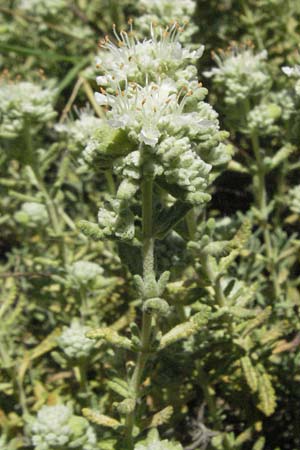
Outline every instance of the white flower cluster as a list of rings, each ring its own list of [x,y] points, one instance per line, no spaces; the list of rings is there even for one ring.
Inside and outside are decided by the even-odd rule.
[[[85,418],[74,415],[72,411],[68,406],[62,405],[54,406],[43,406],[38,413],[36,418],[31,427],[32,437],[32,442],[35,450],[58,450],[65,449],[95,450],[97,447],[96,435]]]
[[[16,138],[28,124],[43,124],[54,118],[56,114],[52,105],[56,90],[48,88],[29,82],[24,81],[15,83],[2,80],[0,83],[0,137],[7,138]]]
[[[286,66],[282,67],[282,69],[283,73],[289,77],[292,77],[297,79],[295,86],[295,91],[298,96],[300,96],[300,65],[296,65],[293,67]]]
[[[196,9],[196,2],[192,0],[140,0],[135,4],[140,13],[138,17],[135,20],[135,27],[143,33],[147,33],[149,27],[149,23],[159,23],[165,26],[169,25],[174,20],[180,23],[189,23],[188,27],[183,32],[181,36],[181,42],[190,42],[191,37],[197,28],[191,21]]]
[[[32,15],[36,15],[44,17],[47,16],[54,16],[63,10],[67,5],[67,0],[20,0],[18,7],[19,9],[24,11]]]
[[[64,330],[58,339],[58,344],[68,358],[72,359],[76,359],[87,358],[90,354],[94,346],[94,341],[90,339],[85,336],[89,328],[81,325],[79,320],[74,319],[69,327],[64,329]]]
[[[15,219],[22,224],[32,226],[45,225],[49,222],[49,218],[46,206],[40,203],[36,202],[26,202],[22,204],[22,205],[20,210],[15,213]]]
[[[179,187],[183,198],[193,204],[199,204],[208,200],[207,188],[220,167],[230,159],[229,149],[221,143],[227,133],[220,131],[217,114],[210,105],[204,102],[207,91],[198,82],[195,63],[203,52],[203,45],[195,52],[183,48],[179,41],[180,27],[175,23],[170,29],[162,29],[150,26],[150,39],[140,42],[133,33],[120,32],[119,35],[114,29],[117,45],[107,38],[102,43],[103,50],[98,59],[98,66],[102,73],[97,79],[101,91],[95,94],[96,102],[107,109],[108,125],[117,138],[123,140],[118,147],[123,149],[123,153],[114,156],[113,138],[108,139],[110,147],[111,166],[122,181],[119,187],[116,202],[111,204],[109,209],[103,207],[99,212],[99,224],[108,231],[113,223],[116,235],[121,228],[120,234],[133,235],[132,218],[128,213],[120,218],[120,210],[128,210],[128,205],[124,204],[124,199],[129,202],[138,188],[141,175],[141,167],[147,166],[153,177],[161,177],[169,184]],[[107,157],[108,153],[103,147],[104,137],[100,132],[99,145],[94,137],[82,155],[91,164],[95,160]]]
[[[289,190],[289,205],[291,210],[297,214],[300,214],[300,185],[298,185]]]
[[[135,445],[134,450],[182,450],[182,445],[177,442],[171,442],[165,439],[161,440],[158,433],[156,429],[153,429],[148,435],[147,439]]]
[[[97,83],[101,86],[107,87],[111,86],[114,92],[119,83],[123,81],[136,83],[144,85],[146,81],[157,81],[158,77],[163,78],[170,78],[176,83],[177,87],[181,86],[186,86],[189,81],[195,81],[195,77],[197,72],[194,64],[202,55],[205,47],[201,45],[198,50],[191,50],[184,48],[179,41],[179,37],[183,30],[176,22],[170,27],[163,28],[150,24],[150,38],[140,41],[135,34],[131,24],[129,33],[123,30],[118,33],[115,27],[113,29],[116,43],[107,37],[100,43],[102,50],[96,59],[96,66],[102,74],[96,78]]]
[[[266,65],[267,52],[264,50],[256,55],[251,47],[239,47],[232,45],[229,50],[218,54],[214,53],[213,57],[218,66],[209,71],[205,71],[204,74],[207,77],[213,77],[215,83],[225,88],[225,102],[229,104],[235,104],[243,101],[247,99],[251,96],[261,94],[270,87],[270,77],[267,72]]]
[[[86,284],[94,280],[95,278],[103,273],[103,269],[97,264],[92,262],[86,261],[81,261],[81,260],[74,263],[73,263],[69,270],[69,274],[70,274],[72,278],[80,284]]]

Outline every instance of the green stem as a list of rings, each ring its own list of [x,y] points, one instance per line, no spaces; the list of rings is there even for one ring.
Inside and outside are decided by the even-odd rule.
[[[105,171],[105,177],[107,182],[109,193],[114,196],[116,192],[115,182],[114,181],[111,169],[109,169]]]
[[[269,267],[275,298],[278,298],[280,294],[280,286],[278,282],[278,277],[276,268],[274,260],[274,252],[272,246],[271,238],[268,226],[267,194],[266,189],[266,185],[265,172],[263,162],[261,155],[260,146],[258,137],[256,133],[251,133],[251,141],[254,154],[256,160],[257,168],[256,181],[257,189],[256,198],[257,206],[261,214],[262,218],[263,237],[265,245],[267,260],[268,258]]]
[[[40,174],[39,166],[37,161],[33,152],[33,145],[30,127],[30,121],[26,121],[24,129],[24,139],[26,147],[26,162],[30,167],[33,173],[36,185],[43,195],[45,202],[51,225],[55,234],[59,236],[59,249],[61,257],[65,266],[67,262],[67,256],[66,249],[63,238],[61,236],[62,232],[62,228],[60,222],[58,218],[58,214],[56,206],[53,200],[48,192]]]
[[[151,178],[147,178],[143,181],[142,188],[142,220],[143,242],[143,276],[144,284],[155,282],[154,257],[154,239],[152,235],[153,219],[152,220],[153,210],[153,182]],[[129,448],[133,448],[133,430],[135,423],[136,410],[140,394],[140,387],[145,366],[149,356],[149,346],[151,334],[152,322],[152,314],[147,312],[143,311],[141,335],[141,347],[130,383],[130,389],[135,401],[135,407],[133,411],[127,415],[126,422],[127,441]],[[147,292],[144,301],[151,297],[151,292]]]
[[[87,395],[89,395],[89,391],[87,378],[86,365],[86,360],[83,358],[82,358],[79,363],[78,367],[80,380],[79,379],[80,384],[80,388],[81,392]]]

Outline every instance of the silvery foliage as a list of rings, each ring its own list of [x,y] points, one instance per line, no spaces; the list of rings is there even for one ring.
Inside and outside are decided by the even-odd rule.
[[[232,45],[227,52],[214,53],[213,57],[216,62],[218,67],[212,69],[203,73],[207,77],[213,77],[215,83],[225,87],[225,102],[229,104],[236,104],[245,100],[252,96],[263,94],[270,86],[271,80],[267,70],[266,61],[268,53],[264,50],[256,54],[251,47],[239,47]]]
[[[146,166],[154,179],[158,178],[169,185],[178,188],[180,197],[192,205],[198,205],[210,200],[208,189],[219,170],[230,158],[230,149],[221,142],[228,135],[219,128],[218,115],[210,105],[204,101],[207,91],[197,80],[196,61],[203,55],[204,47],[192,51],[183,47],[179,41],[181,29],[176,23],[170,29],[163,29],[150,26],[150,39],[139,41],[131,29],[130,33],[114,31],[117,44],[106,38],[102,43],[102,49],[97,59],[97,64],[101,74],[96,78],[101,90],[94,95],[97,103],[107,109],[107,122],[102,129],[98,129],[83,153],[83,159],[89,164],[95,167],[98,163],[104,168],[110,166],[121,181],[116,198],[107,206],[102,207],[99,213],[99,222],[104,236],[113,235],[118,238],[122,237],[125,228],[125,238],[131,239],[134,235],[134,218],[129,208],[139,187],[142,174],[141,168]]]
[[[80,359],[85,358],[89,356],[94,346],[94,340],[90,339],[85,336],[89,328],[81,325],[79,320],[74,319],[69,327],[66,327],[58,339],[58,344],[68,358],[73,359]]]
[[[0,137],[5,138],[16,138],[24,129],[28,122],[39,125],[45,123],[54,118],[56,114],[52,106],[55,95],[55,90],[38,84],[24,81],[18,82],[9,82],[3,79],[0,85]]]
[[[15,213],[15,219],[19,222],[26,225],[35,226],[45,225],[49,222],[49,218],[46,206],[43,204],[36,202],[26,202],[22,204],[22,205],[20,210]]]
[[[85,285],[94,280],[100,275],[102,275],[103,271],[102,267],[95,263],[87,261],[80,260],[75,262],[70,266],[69,270],[69,274],[74,281],[80,284]]]
[[[182,447],[180,443],[172,442],[168,440],[164,439],[165,440],[161,440],[158,433],[156,429],[153,429],[148,435],[147,439],[142,441],[139,443],[135,445],[134,450],[182,450]]]
[[[94,432],[85,418],[74,415],[70,407],[63,405],[57,405],[55,406],[43,406],[38,413],[36,419],[31,425],[32,443],[35,450],[75,449],[86,450],[94,450],[97,446],[97,440]]]

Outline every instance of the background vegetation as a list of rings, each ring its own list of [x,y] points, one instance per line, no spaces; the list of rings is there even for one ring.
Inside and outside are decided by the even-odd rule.
[[[134,445],[136,449],[300,450],[300,324],[299,221],[300,217],[299,108],[299,63],[300,24],[300,0],[208,0],[168,2],[89,0],[2,0],[0,7],[0,195],[1,251],[0,282],[0,449],[124,449]],[[78,222],[83,220],[95,222],[99,207],[106,205],[115,194],[117,178],[104,163],[90,166],[82,163],[82,156],[105,114],[94,98],[98,39],[112,33],[112,24],[127,29],[130,17],[138,36],[148,36],[148,24],[155,21],[164,27],[173,20],[190,22],[181,38],[192,49],[204,43],[205,51],[197,66],[199,80],[209,92],[208,100],[219,114],[221,128],[230,132],[224,141],[233,158],[210,188],[211,201],[188,212],[182,220],[174,220],[168,235],[161,214],[161,238],[156,245],[157,272],[171,271],[164,296],[171,309],[159,325],[163,333],[189,322],[186,336],[149,358],[143,382],[133,445],[124,443],[124,418],[130,409],[127,380],[131,377],[136,358],[132,347],[141,321],[141,310],[133,275],[141,272],[139,254],[122,239],[102,239]],[[96,340],[85,333],[95,328],[103,330]],[[190,325],[196,313],[201,313],[201,326]]]

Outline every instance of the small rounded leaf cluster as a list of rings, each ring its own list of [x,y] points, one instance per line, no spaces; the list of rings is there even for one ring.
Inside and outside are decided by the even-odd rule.
[[[79,284],[83,284],[84,285],[94,280],[95,278],[103,273],[103,269],[97,264],[92,262],[86,261],[77,261],[70,267],[69,272],[72,278],[74,278]]]
[[[280,118],[282,111],[280,107],[274,103],[262,103],[256,106],[249,112],[247,121],[249,129],[252,133],[254,131],[259,133],[262,136],[272,135],[278,131],[278,126],[274,123]]]
[[[95,433],[85,418],[74,415],[72,411],[68,406],[62,405],[46,406],[42,407],[31,427],[32,438],[32,442],[35,450],[56,450],[66,449],[93,450],[97,448],[97,442]]]
[[[243,47],[239,48],[233,44],[227,52],[214,53],[213,57],[218,66],[209,71],[205,71],[204,74],[207,77],[213,77],[214,82],[225,90],[225,102],[229,104],[234,104],[245,101],[251,96],[261,94],[269,89],[271,81],[266,66],[267,53],[265,50],[259,53],[255,54],[251,47]]]
[[[29,82],[18,82],[14,83],[3,80],[0,84],[0,137],[7,138],[16,138],[24,129],[28,124],[43,124],[54,118],[56,114],[52,105],[55,94],[55,90]]]
[[[135,445],[134,450],[182,450],[182,448],[181,444],[175,442],[171,442],[167,440],[160,440],[159,434],[158,433],[156,429],[153,429],[148,435],[147,439]]]
[[[48,214],[46,206],[40,203],[34,202],[26,202],[22,204],[20,211],[15,213],[15,219],[19,222],[25,225],[33,226],[46,225],[49,220]]]
[[[63,331],[61,335],[58,339],[58,344],[68,358],[73,359],[78,359],[87,358],[90,354],[94,346],[94,341],[86,337],[86,333],[90,329],[80,324],[79,320],[73,320],[71,326],[67,328]]]

